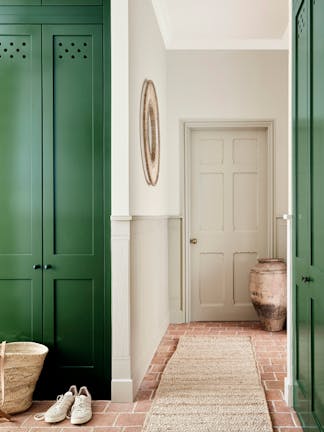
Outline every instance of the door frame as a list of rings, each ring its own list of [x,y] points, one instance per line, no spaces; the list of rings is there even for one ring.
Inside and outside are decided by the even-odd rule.
[[[276,249],[276,235],[275,192],[274,177],[275,145],[274,137],[275,127],[275,120],[182,120],[180,124],[181,143],[180,148],[180,159],[181,163],[180,172],[181,177],[180,181],[181,189],[181,207],[183,216],[182,233],[182,250],[184,251],[182,259],[182,277],[184,282],[181,288],[184,300],[185,322],[191,322],[191,279],[190,274],[191,270],[190,255],[190,209],[191,199],[190,194],[191,164],[190,153],[191,135],[194,130],[209,129],[244,129],[257,128],[266,130],[267,162],[268,173],[267,178],[268,206],[268,212],[269,216],[267,233],[268,243],[268,255],[273,256]]]

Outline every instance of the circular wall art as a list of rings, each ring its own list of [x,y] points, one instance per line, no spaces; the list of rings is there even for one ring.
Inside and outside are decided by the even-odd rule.
[[[143,84],[141,98],[140,119],[141,149],[142,161],[145,178],[148,184],[154,186],[157,182],[159,177],[160,159],[160,136],[159,115],[158,100],[154,84],[152,80],[145,80]]]

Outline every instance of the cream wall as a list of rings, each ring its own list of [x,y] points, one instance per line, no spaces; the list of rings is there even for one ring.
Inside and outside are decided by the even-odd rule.
[[[288,63],[288,52],[284,51],[279,52],[273,51],[168,51],[167,58],[168,79],[167,84],[168,140],[172,148],[172,155],[169,159],[169,170],[170,210],[174,215],[182,211],[181,200],[180,173],[181,175],[180,145],[181,137],[179,124],[181,120],[214,120],[233,119],[238,120],[251,119],[275,120],[275,166],[276,214],[280,216],[287,212],[288,200],[288,177],[287,173],[288,141],[288,89],[287,85]]]
[[[112,215],[125,216],[129,215],[130,194],[129,189],[129,129],[128,125],[129,121],[129,68],[128,5],[128,0],[111,0],[111,103],[112,107],[111,112],[111,177],[112,181],[111,200],[111,207]]]
[[[166,120],[167,91],[166,86],[167,76],[166,51],[150,0],[129,0],[129,141],[130,163],[130,204],[133,217],[131,224],[131,336],[131,365],[134,396],[158,345],[169,323],[168,284],[168,219],[168,165],[167,160],[168,148]],[[155,187],[147,185],[144,177],[141,158],[139,124],[141,91],[144,79],[152,79],[155,85],[159,102],[161,145],[161,168],[159,180]]]
[[[167,75],[167,64],[166,51],[154,12],[151,0],[129,0],[129,92],[130,101],[129,120],[130,170],[131,210],[134,215],[168,215],[168,143],[166,135]],[[141,91],[144,79],[153,79],[156,89],[159,103],[160,125],[161,155],[159,181],[155,187],[148,186],[143,175],[140,147],[139,115]]]

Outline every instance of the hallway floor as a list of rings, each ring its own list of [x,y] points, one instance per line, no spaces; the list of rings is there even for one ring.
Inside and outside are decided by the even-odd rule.
[[[11,432],[16,430],[22,432],[68,432],[75,428],[82,432],[141,432],[146,414],[149,409],[162,372],[168,360],[176,348],[178,338],[182,335],[251,335],[256,353],[258,366],[264,387],[275,432],[302,432],[296,415],[293,410],[289,409],[283,400],[284,379],[286,375],[286,332],[273,333],[263,332],[257,322],[195,322],[187,324],[170,325],[158,348],[141,386],[135,403],[118,404],[107,401],[93,401],[93,407],[94,417],[86,426],[72,426],[68,420],[51,426],[43,422],[36,422],[33,418],[34,413],[44,411],[53,402],[35,402],[30,410],[14,417],[16,422],[10,423],[0,420],[0,432]]]

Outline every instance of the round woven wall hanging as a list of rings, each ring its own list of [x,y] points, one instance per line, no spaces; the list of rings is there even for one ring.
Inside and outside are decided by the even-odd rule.
[[[149,80],[145,80],[143,84],[141,97],[140,120],[141,146],[141,151],[143,167],[145,178],[148,184],[154,186],[157,182],[159,177],[160,159],[160,135],[159,116],[158,99],[153,81]]]

